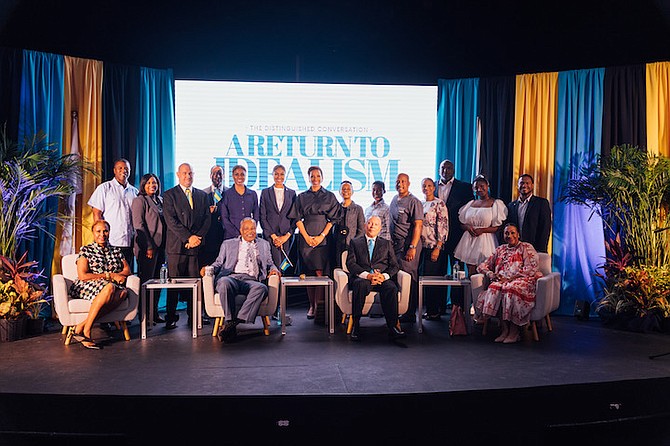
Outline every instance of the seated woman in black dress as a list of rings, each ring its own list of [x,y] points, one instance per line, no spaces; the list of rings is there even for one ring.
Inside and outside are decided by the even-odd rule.
[[[110,224],[102,219],[94,223],[92,227],[94,242],[82,247],[76,261],[78,277],[70,289],[70,298],[92,300],[87,318],[76,326],[73,337],[80,342],[84,347],[92,349],[99,349],[98,345],[91,339],[91,329],[97,318],[108,313],[118,306],[128,296],[125,284],[127,278],[131,273],[130,268],[120,249],[109,245]]]
[[[330,275],[331,263],[331,251],[328,242],[328,236],[334,224],[338,223],[340,219],[341,207],[334,194],[321,186],[323,175],[322,170],[317,166],[311,166],[308,170],[311,185],[309,189],[297,195],[295,204],[289,215],[295,222],[300,234],[298,238],[298,250],[300,254],[300,270],[303,274],[320,276]],[[313,319],[315,315],[316,302],[325,300],[323,287],[306,287],[309,301],[308,319]]]

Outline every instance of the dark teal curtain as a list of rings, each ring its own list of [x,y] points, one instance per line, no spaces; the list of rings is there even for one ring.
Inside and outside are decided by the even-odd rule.
[[[480,172],[489,179],[492,196],[499,198],[506,203],[510,202],[512,198],[512,183],[510,179],[513,175],[514,120],[515,112],[515,95],[516,85],[514,76],[481,78],[479,82],[478,111],[481,131],[480,142]]]
[[[161,179],[163,191],[176,185],[176,173],[174,165],[175,135],[174,94],[174,80],[172,70],[151,69],[142,67],[140,71],[140,111],[137,144],[138,150],[135,162],[137,175],[142,175],[150,172],[155,174]]]
[[[436,161],[436,173],[435,178],[439,178],[439,165],[443,159],[450,159],[455,164],[455,177],[463,181],[470,182],[478,172],[477,123],[478,84],[480,79],[472,78],[470,79],[444,80],[438,80],[437,140]]]
[[[103,165],[102,180],[106,181],[113,176],[113,164],[116,159],[123,158],[131,161],[131,176],[129,181],[135,185],[139,185],[139,179],[143,173],[137,171],[135,160],[137,156],[137,137],[139,122],[139,109],[140,71],[138,67],[107,63],[103,63]]]
[[[569,315],[573,314],[576,300],[594,301],[601,296],[603,285],[602,281],[594,276],[596,270],[604,261],[605,255],[603,225],[601,218],[583,206],[567,204],[560,201],[563,191],[569,180],[578,178],[580,165],[585,162],[592,161],[601,153],[602,140],[604,69],[591,69],[574,71],[558,72],[558,101],[554,188],[553,197],[553,239],[552,252],[554,269],[562,272],[561,303],[557,313]]]
[[[6,126],[6,136],[13,141],[18,141],[18,121],[19,117],[18,112],[20,105],[23,54],[21,50],[12,49],[0,47],[0,126]]]
[[[47,141],[56,145],[62,153],[64,114],[63,104],[64,96],[64,65],[63,56],[33,51],[24,51],[20,103],[18,141],[22,142],[25,137],[30,137],[39,131],[44,131],[47,136]],[[45,277],[50,278],[54,247],[54,238],[39,233],[37,238],[26,243],[19,248],[20,252],[28,251],[28,258],[39,262],[40,267],[44,269]],[[55,199],[45,204],[55,212],[58,208],[58,201]],[[47,224],[50,233],[55,236],[55,224]]]

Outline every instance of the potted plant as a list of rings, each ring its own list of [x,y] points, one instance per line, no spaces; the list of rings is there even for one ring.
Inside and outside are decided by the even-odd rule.
[[[38,318],[43,305],[48,304],[47,288],[43,281],[44,277],[37,270],[37,262],[27,261],[26,254],[19,255],[18,250],[22,243],[40,236],[56,237],[47,229],[50,223],[63,224],[68,217],[58,212],[57,206],[47,206],[48,202],[66,197],[75,192],[75,183],[80,180],[84,170],[91,172],[90,166],[75,154],[61,154],[53,144],[47,142],[44,132],[26,138],[21,145],[7,139],[4,127],[0,135],[0,196],[0,258],[1,262],[0,283],[0,320],[18,320],[30,317]]]
[[[601,217],[605,225],[607,258],[596,275],[605,281],[604,293],[597,304],[597,313],[607,322],[619,327],[641,331],[654,330],[664,326],[670,315],[669,299],[670,290],[670,159],[661,155],[653,155],[635,146],[614,146],[607,157],[598,157],[581,165],[578,177],[570,180],[563,192],[562,201],[585,206]]]

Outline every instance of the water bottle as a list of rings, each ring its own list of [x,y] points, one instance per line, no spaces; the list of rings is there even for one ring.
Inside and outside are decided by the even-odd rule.
[[[458,280],[458,274],[460,270],[460,266],[457,260],[452,266],[452,275],[453,279]]]
[[[160,271],[160,283],[164,283],[163,284],[168,282],[168,271],[167,264],[165,263],[162,264]]]

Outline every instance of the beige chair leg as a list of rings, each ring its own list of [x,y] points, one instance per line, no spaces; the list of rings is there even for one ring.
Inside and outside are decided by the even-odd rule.
[[[74,334],[75,326],[72,326],[68,327],[63,327],[63,328],[67,333],[64,343],[66,346],[70,344],[73,334]]]
[[[531,321],[530,326],[533,334],[533,338],[535,341],[539,341],[539,336],[538,334],[536,321]]]
[[[67,326],[63,326],[62,329],[61,334],[64,335],[67,333],[68,329],[68,327]]]
[[[265,336],[269,336],[270,334],[270,329],[269,331],[270,323],[270,317],[266,315],[264,316],[262,316],[263,325],[264,327],[263,332]]]
[[[548,331],[553,331],[553,327],[549,314],[547,314],[545,318],[546,318],[546,322]]]
[[[347,316],[347,315],[343,313],[342,316],[341,320],[341,324],[344,324],[346,322]]]
[[[218,333],[220,327],[222,323],[222,318],[220,317],[216,317],[214,321],[214,324],[212,334],[213,337],[216,337]]]
[[[347,329],[346,333],[349,334],[351,334],[353,327],[354,321],[353,316],[349,315],[349,321],[347,325]]]
[[[115,321],[114,324],[117,330],[121,330],[121,323],[120,325],[119,321]]]
[[[126,341],[130,341],[131,337],[129,331],[126,321],[119,321],[121,322],[116,322],[117,326],[120,326],[120,330],[122,330],[124,338]]]

